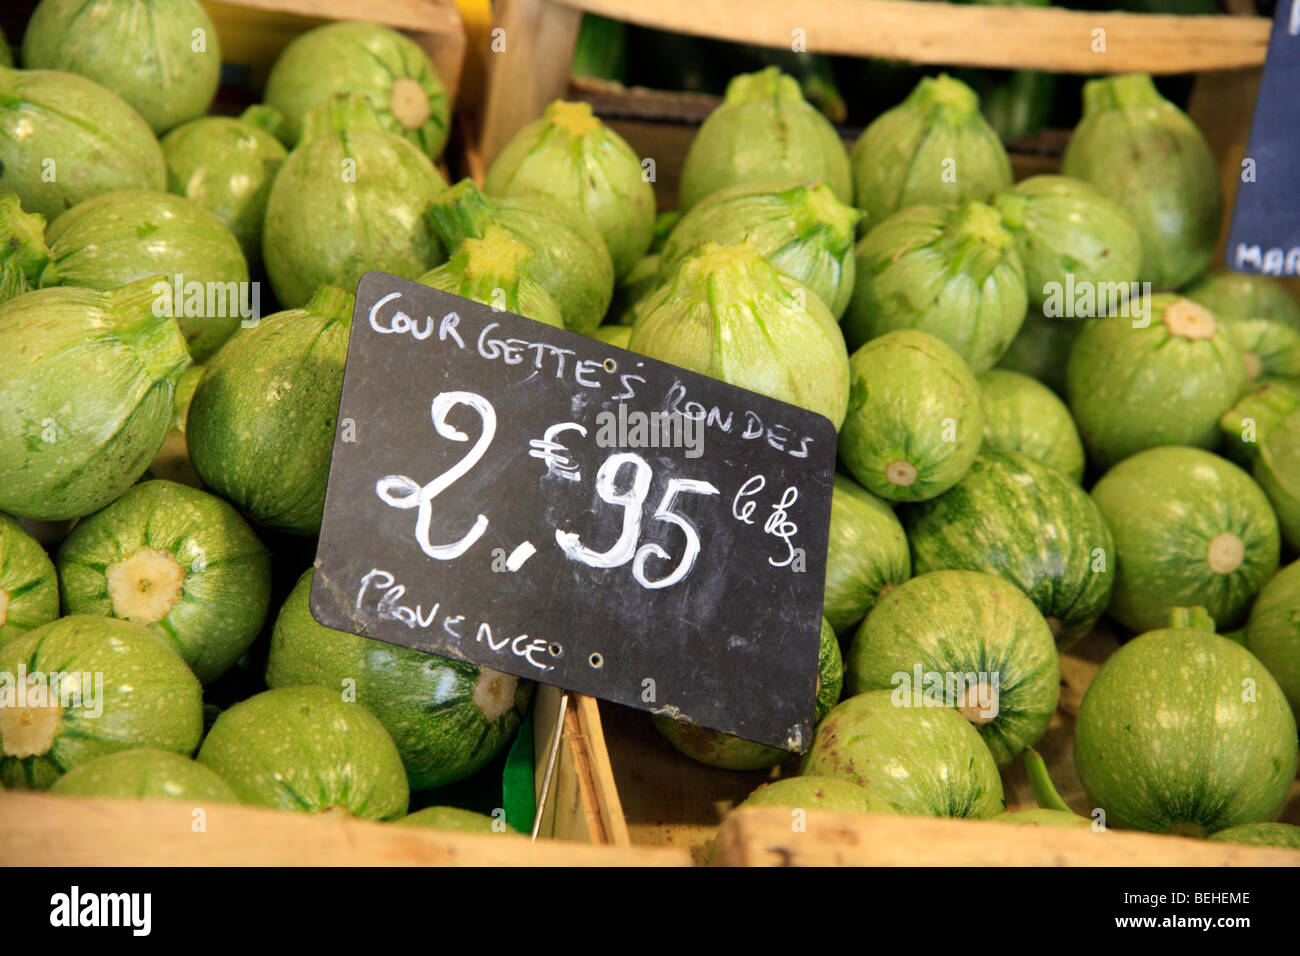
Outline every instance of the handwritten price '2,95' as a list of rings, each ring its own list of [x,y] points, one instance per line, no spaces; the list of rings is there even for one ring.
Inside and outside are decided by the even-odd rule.
[[[653,541],[636,547],[640,539],[643,508],[654,475],[650,465],[636,453],[611,454],[601,466],[596,477],[596,494],[604,501],[624,508],[623,525],[619,538],[606,551],[596,551],[583,544],[577,534],[556,529],[555,536],[558,545],[569,558],[595,568],[615,568],[632,561],[633,578],[647,589],[662,589],[680,582],[691,572],[702,548],[698,530],[689,518],[672,510],[680,494],[718,495],[719,489],[710,482],[684,478],[671,478],[653,519],[681,528],[687,544],[675,568],[661,578],[651,578],[646,568],[650,559],[669,560],[669,553]],[[437,394],[431,405],[431,420],[439,436],[458,442],[467,442],[470,437],[447,422],[448,412],[458,405],[468,406],[479,415],[483,427],[479,438],[460,461],[424,486],[406,475],[390,475],[377,480],[375,488],[377,496],[392,508],[417,510],[415,537],[423,553],[436,560],[453,560],[464,554],[487,531],[489,519],[480,513],[469,531],[457,541],[436,545],[429,539],[434,499],[473,468],[485,454],[495,435],[498,419],[491,403],[480,395],[462,390]],[[620,470],[628,465],[634,470],[629,490],[619,493],[616,483]]]
[[[446,419],[449,411],[457,405],[467,405],[477,412],[483,423],[481,435],[467,455],[451,468],[423,486],[407,476],[395,475],[382,478],[376,483],[376,493],[386,504],[399,509],[417,508],[416,539],[425,554],[437,560],[454,560],[466,552],[486,531],[490,520],[480,513],[469,532],[459,540],[448,544],[433,545],[429,538],[433,499],[470,470],[483,457],[495,434],[497,421],[494,408],[488,400],[475,393],[457,391],[441,393],[434,398],[431,407],[431,419],[438,434],[453,441],[466,442],[470,437],[449,424]]]

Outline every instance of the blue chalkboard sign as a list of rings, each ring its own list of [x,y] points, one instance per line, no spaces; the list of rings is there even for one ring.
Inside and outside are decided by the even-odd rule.
[[[1276,276],[1300,276],[1300,0],[1279,0],[1233,217],[1226,254],[1227,264],[1237,271]]]
[[[310,605],[314,617],[326,626],[549,683],[786,749],[799,751],[811,744],[836,435],[832,422],[817,414],[595,340],[382,273],[368,273],[358,286]]]

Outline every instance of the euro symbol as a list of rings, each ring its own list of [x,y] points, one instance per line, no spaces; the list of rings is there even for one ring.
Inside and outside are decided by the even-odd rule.
[[[546,462],[548,476],[555,476],[574,481],[581,481],[578,464],[568,457],[569,449],[555,437],[567,430],[577,431],[584,438],[587,433],[586,428],[580,424],[572,422],[553,424],[546,430],[542,439],[533,439],[529,441],[530,450],[528,455]]]

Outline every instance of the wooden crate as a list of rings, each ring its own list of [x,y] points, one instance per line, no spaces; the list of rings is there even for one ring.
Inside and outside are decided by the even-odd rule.
[[[189,804],[167,801],[89,800],[9,791],[0,795],[0,865],[17,866],[661,866],[686,865],[687,857],[679,852],[640,848],[611,848],[556,841],[530,841],[524,836],[477,835],[340,819],[321,819],[251,807],[215,805],[205,809],[200,833]]]
[[[0,794],[0,864],[219,864],[356,863],[385,864],[526,863],[542,865],[682,864],[686,856],[632,850],[615,792],[595,702],[580,695],[570,695],[562,732],[539,826],[539,844],[511,841],[509,846],[488,838],[400,829],[359,821],[324,821],[244,807],[214,807],[209,813],[209,839],[189,842],[189,808],[170,804],[75,800],[21,793]],[[288,42],[305,31],[334,20],[356,19],[382,23],[410,35],[431,57],[453,101],[466,48],[464,28],[453,0],[387,0],[378,4],[356,0],[204,0],[221,36],[224,63],[248,67],[251,86],[260,88],[273,61]],[[560,692],[540,685],[534,719],[535,778],[539,797],[559,713]],[[56,541],[67,531],[67,522],[46,526],[42,541]],[[580,846],[624,848],[622,855],[609,857]],[[11,39],[21,39],[21,30],[11,30]],[[18,24],[21,28],[31,10],[25,10]]]
[[[334,20],[363,20],[383,24],[407,34],[428,53],[447,91],[449,103],[454,104],[466,53],[466,33],[454,0],[246,0],[203,0],[217,28],[222,44],[223,62],[248,68],[250,86],[260,90],[276,57],[290,41],[303,32]]]
[[[639,152],[655,158],[659,209],[675,209],[681,163],[696,126],[717,101],[715,97],[637,90],[569,77],[569,66],[583,11],[647,27],[769,47],[789,47],[794,30],[802,30],[806,50],[829,54],[889,58],[923,64],[1088,74],[1133,72],[1198,74],[1187,112],[1203,131],[1218,158],[1226,210],[1232,210],[1271,27],[1270,18],[1256,15],[1253,0],[1223,0],[1230,16],[1179,16],[922,2],[915,0],[815,0],[795,5],[776,0],[664,0],[650,5],[631,0],[498,0],[493,28],[504,31],[505,50],[488,56],[486,105],[476,134],[478,161],[486,165],[521,126],[538,116],[550,100],[565,97],[590,100],[595,110]],[[1009,151],[1016,179],[1057,170],[1068,131],[1050,131]],[[1214,265],[1222,265],[1229,224],[1226,216]],[[1105,52],[1094,52],[1098,31],[1105,37]],[[1300,279],[1287,282],[1300,296]]]
[[[826,823],[795,835],[786,810],[749,810],[731,817],[727,814],[761,784],[780,775],[780,771],[724,771],[683,757],[653,728],[647,714],[622,706],[588,701],[598,712],[602,752],[608,755],[611,775],[595,779],[597,804],[620,807],[630,844],[687,851],[695,864],[764,865],[791,863],[814,865],[1124,865],[1147,866],[1300,865],[1300,855],[1291,851],[1217,844],[1183,838],[1111,831],[1104,846],[1088,840],[1094,834],[1029,827],[1015,829],[1016,840],[999,824],[904,817],[862,817],[831,814],[808,815]],[[641,155],[656,157],[656,197],[660,209],[675,209],[681,165],[696,129],[720,99],[708,95],[624,88],[618,83],[567,76],[567,53],[560,73],[561,91],[537,94],[534,115],[555,96],[584,100]],[[1196,86],[1189,111],[1207,133],[1224,177],[1225,209],[1231,209],[1269,28],[1261,17],[1232,28],[1228,52],[1211,53],[1194,46],[1200,68],[1244,56],[1252,67],[1210,74]],[[1081,814],[1089,810],[1072,758],[1074,724],[1084,691],[1102,663],[1119,645],[1112,634],[1100,630],[1062,657],[1061,704],[1039,748],[1064,799]],[[1069,131],[1050,130],[1010,151],[1015,178],[1057,171]],[[483,136],[462,117],[459,172],[482,185],[491,154]],[[534,0],[499,0],[498,23],[516,6],[538,17],[542,7],[580,8],[612,16],[624,4]],[[1024,770],[1018,763],[1002,772],[1008,808],[1023,809],[1036,806]],[[1221,18],[1179,18],[1097,14],[1101,23],[1188,21],[1227,22]],[[1300,824],[1300,784],[1297,780],[1280,820]],[[529,21],[537,37],[550,37],[556,27]],[[917,8],[904,0],[878,0],[879,6]],[[956,56],[950,63],[1007,66]],[[1140,67],[1155,72],[1177,72],[1148,60]],[[735,39],[729,35],[691,28],[690,32]],[[522,100],[530,95],[521,80],[515,89]],[[662,26],[645,18],[622,16],[629,21]],[[1200,22],[1188,34],[1203,37]]]
[[[1209,843],[1181,838],[1112,831],[1105,834],[1007,825],[907,817],[863,817],[828,814],[820,826],[810,813],[806,832],[792,832],[789,811],[746,811],[742,820],[726,815],[759,785],[780,775],[780,770],[741,772],[706,767],[678,753],[652,726],[648,715],[615,705],[601,703],[607,750],[633,845],[687,850],[696,864],[850,863],[856,865],[1267,865],[1271,863],[1300,866],[1300,852]],[[1073,763],[1074,726],[1083,694],[1102,663],[1119,645],[1113,636],[1100,630],[1061,658],[1062,682],[1060,706],[1038,747],[1064,800],[1077,812],[1088,815],[1090,807]],[[1036,806],[1023,767],[1017,762],[1002,772],[1008,809],[1024,809]],[[1300,781],[1296,781],[1280,820],[1300,824]]]
[[[1130,72],[1211,74],[1227,70],[1258,70],[1264,61],[1270,29],[1270,19],[1257,16],[1217,17],[1088,12],[1059,9],[929,3],[912,0],[813,0],[795,5],[778,0],[660,0],[652,5],[633,0],[500,0],[495,9],[495,25],[505,42],[505,50],[488,57],[487,95],[481,138],[483,156],[489,161],[516,131],[567,90],[570,63],[582,12],[589,12],[647,27],[763,46],[788,48],[799,30],[807,51],[841,55],[880,57],[925,64],[1094,74]],[[1249,118],[1252,99],[1239,103]],[[1105,52],[1093,50],[1104,36]]]

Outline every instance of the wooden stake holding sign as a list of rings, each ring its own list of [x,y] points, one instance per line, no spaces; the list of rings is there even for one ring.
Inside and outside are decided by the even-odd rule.
[[[1236,202],[1225,256],[1229,266],[1237,271],[1276,276],[1300,277],[1300,160],[1300,64],[1300,0],[1279,0]]]
[[[811,744],[836,432],[823,416],[625,350],[385,274],[369,273],[358,286],[311,599],[312,614],[326,626],[507,672],[793,751]]]

